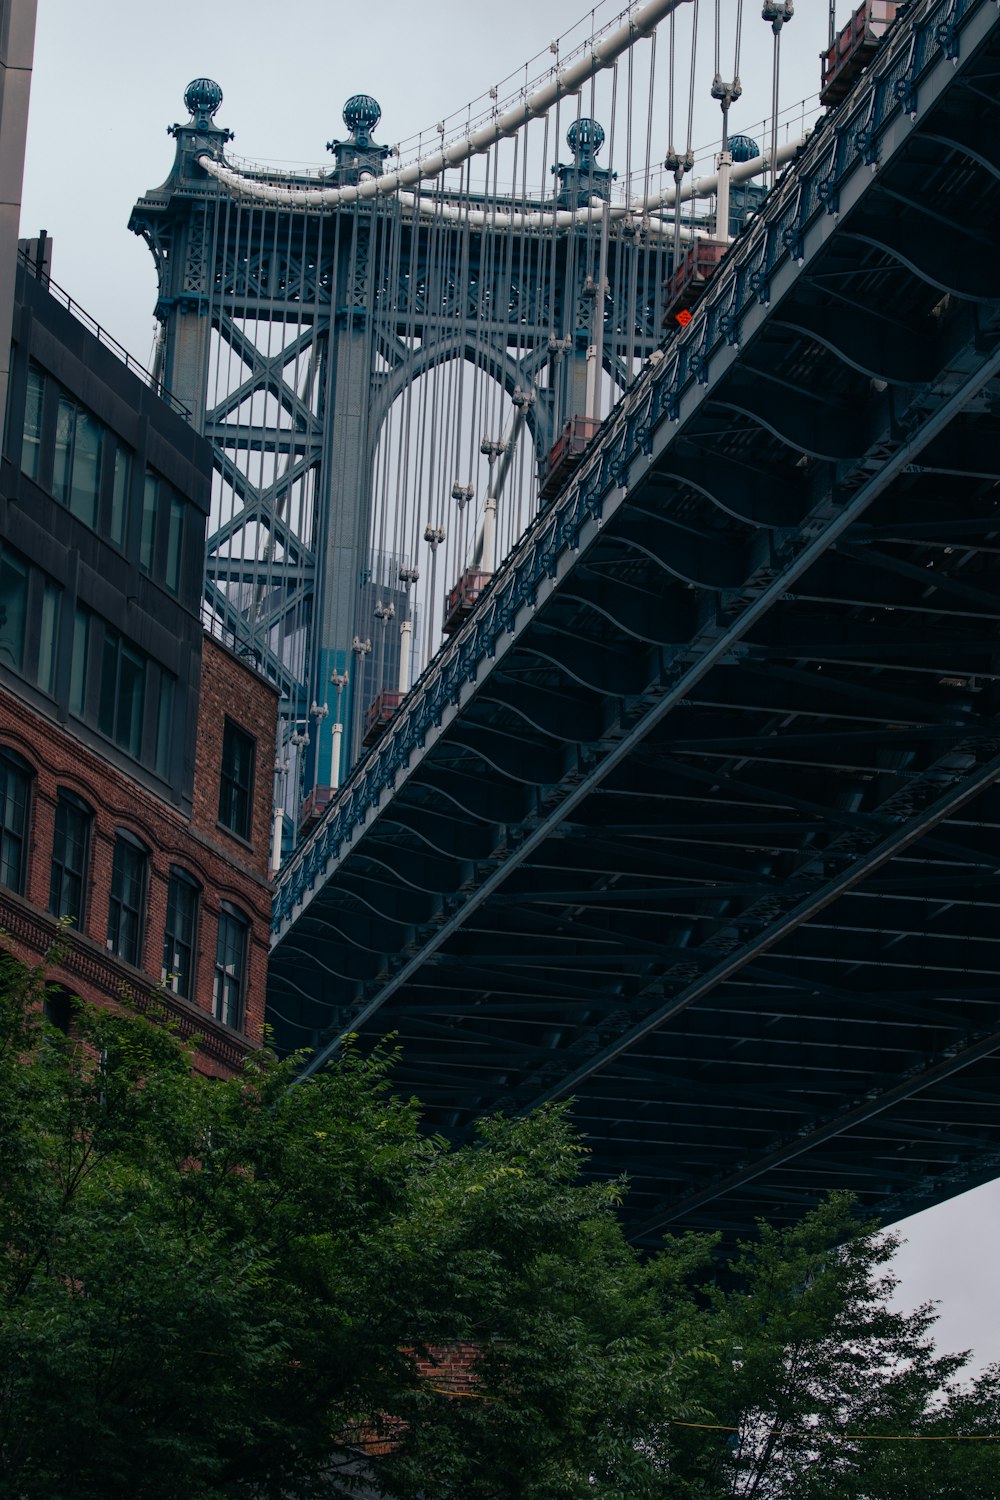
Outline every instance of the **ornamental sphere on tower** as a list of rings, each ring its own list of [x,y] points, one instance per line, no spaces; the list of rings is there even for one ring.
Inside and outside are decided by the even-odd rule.
[[[356,94],[349,98],[343,107],[343,120],[354,137],[356,145],[366,147],[370,142],[372,133],[381,119],[381,106],[372,96],[365,94]]]
[[[219,84],[211,79],[203,77],[194,79],[187,87],[184,94],[184,103],[192,116],[211,119],[217,112],[223,101],[223,92]]]

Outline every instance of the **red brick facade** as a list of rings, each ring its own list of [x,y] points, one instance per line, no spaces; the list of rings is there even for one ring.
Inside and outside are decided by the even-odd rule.
[[[62,955],[48,966],[53,979],[87,1000],[116,1005],[126,1001],[144,1009],[159,1002],[174,1016],[183,1035],[199,1034],[198,1067],[209,1075],[229,1074],[262,1038],[271,900],[268,875],[270,818],[277,696],[271,686],[215,640],[205,636],[191,818],[119,770],[62,727],[32,710],[7,690],[0,690],[0,747],[14,750],[30,767],[32,778],[26,867],[21,896],[0,886],[0,922],[4,946],[25,962],[38,963],[57,938]],[[74,793],[92,810],[83,916],[78,928],[64,929],[48,913],[52,849],[58,790]],[[141,963],[135,968],[109,953],[106,940],[115,836],[119,828],[136,837],[149,850]],[[192,999],[187,1001],[164,988],[161,980],[168,883],[171,865],[179,867],[200,886]],[[238,839],[217,823],[223,727],[227,715],[257,742],[251,840]],[[213,982],[220,903],[229,903],[249,921],[244,1012],[239,1032],[212,1017]]]
[[[226,857],[254,872],[259,879],[267,880],[271,831],[273,766],[276,736],[276,690],[212,637],[206,635],[203,642],[195,776],[193,794],[192,827],[217,844]],[[235,837],[218,823],[219,781],[224,727],[227,716],[257,742],[257,755],[251,837],[249,843]]]
[[[420,1376],[435,1393],[453,1399],[484,1399],[475,1370],[475,1365],[480,1356],[479,1346],[473,1342],[459,1341],[448,1345],[428,1347],[424,1356],[411,1349],[401,1351],[412,1356]],[[373,1459],[396,1452],[405,1426],[401,1419],[384,1417],[379,1425],[362,1423],[355,1429],[342,1435],[343,1443]]]
[[[457,1342],[446,1346],[434,1347],[427,1349],[427,1357],[417,1357],[416,1362],[420,1375],[442,1394],[457,1397],[480,1395],[477,1390],[478,1382],[474,1367],[480,1355],[479,1346],[471,1342]]]

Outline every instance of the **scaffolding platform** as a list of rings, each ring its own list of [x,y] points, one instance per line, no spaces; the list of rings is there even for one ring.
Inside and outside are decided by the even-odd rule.
[[[692,240],[680,257],[677,265],[664,285],[664,305],[663,326],[668,327],[679,321],[683,327],[691,318],[684,316],[695,303],[728,251],[728,242],[706,239]]]
[[[466,569],[446,598],[442,628],[444,634],[450,636],[458,630],[472,611],[480,596],[492,579],[492,572],[478,569]]]
[[[315,827],[336,795],[337,789],[327,786],[316,786],[304,799],[301,805],[299,819],[299,838],[303,837]]]
[[[553,499],[570,473],[579,463],[589,443],[601,426],[600,419],[575,415],[566,422],[560,435],[547,457],[540,466],[539,481],[539,498],[544,501]]]
[[[369,707],[362,744],[366,747],[374,745],[385,731],[406,695],[399,690],[385,690],[380,693]]]
[[[882,37],[894,20],[897,10],[896,0],[864,0],[838,35],[832,47],[822,55],[822,68],[820,102],[825,107],[835,106],[841,102],[864,71],[878,49]]]

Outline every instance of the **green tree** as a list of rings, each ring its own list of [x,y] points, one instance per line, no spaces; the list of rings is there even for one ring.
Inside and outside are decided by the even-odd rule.
[[[161,1023],[77,1007],[70,1039],[41,1019],[42,978],[7,965],[0,980],[0,1494],[26,1500],[308,1495],[349,1493],[358,1477],[357,1455],[381,1438],[391,1449],[377,1460],[379,1490],[398,1496],[474,1497],[655,1496],[664,1448],[644,1441],[680,1409],[688,1357],[669,1342],[651,1275],[624,1241],[614,1214],[618,1188],[580,1184],[580,1152],[559,1109],[484,1127],[476,1143],[456,1152],[420,1133],[418,1107],[390,1091],[391,1056],[351,1054],[317,1078],[289,1089],[290,1067],[258,1055],[235,1081],[213,1083],[191,1074],[190,1058]],[[477,1395],[453,1396],[446,1383],[417,1376],[414,1353],[457,1340],[473,1341],[480,1353]]]
[[[787,1230],[761,1225],[756,1239],[741,1245],[725,1274],[695,1290],[711,1260],[713,1240],[695,1237],[669,1242],[660,1263],[672,1303],[687,1297],[692,1316],[691,1329],[717,1352],[718,1361],[697,1366],[694,1399],[707,1413],[704,1427],[676,1428],[668,1495],[712,1500],[952,1500],[986,1500],[1000,1492],[1000,1442],[954,1442],[954,1437],[1000,1433],[1000,1378],[996,1367],[966,1388],[954,1383],[968,1355],[938,1355],[929,1336],[936,1316],[932,1304],[904,1314],[890,1304],[897,1283],[888,1269],[899,1239],[857,1219],[849,1196],[836,1196]]]
[[[644,1260],[625,1242],[616,1213],[622,1185],[585,1182],[584,1153],[561,1108],[483,1123],[473,1144],[454,1150],[420,1130],[419,1106],[392,1093],[392,1050],[348,1054],[320,1076],[290,1088],[293,1066],[258,1054],[233,1081],[203,1080],[164,1022],[77,1007],[68,1039],[42,1019],[43,977],[4,963],[0,969],[0,1500],[200,1500],[378,1494],[402,1500],[581,1500],[985,1500],[996,1495],[996,1443],[877,1443],[859,1435],[981,1437],[1000,1432],[1000,1373],[994,1368],[968,1389],[953,1385],[963,1359],[933,1352],[930,1308],[905,1317],[889,1308],[891,1240],[856,1222],[848,1200],[835,1199],[787,1231],[764,1227],[723,1272],[712,1237],[682,1236]],[[417,1364],[459,1344],[476,1351],[475,1389],[462,1391]]]

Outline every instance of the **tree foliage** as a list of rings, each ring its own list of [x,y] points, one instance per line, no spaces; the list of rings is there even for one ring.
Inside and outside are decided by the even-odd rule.
[[[258,1054],[234,1081],[203,1080],[164,1022],[76,1007],[69,1039],[42,1019],[43,978],[6,963],[0,976],[0,1495],[24,1500],[328,1496],[378,1492],[405,1500],[717,1500],[732,1496],[809,1500],[816,1496],[974,1500],[996,1493],[994,1444],[867,1444],[844,1434],[998,1431],[998,1371],[964,1392],[948,1386],[963,1361],[933,1353],[928,1308],[906,1318],[888,1309],[888,1242],[856,1223],[839,1200],[782,1233],[768,1228],[723,1272],[711,1237],[683,1237],[643,1260],[625,1243],[615,1211],[622,1186],[584,1182],[581,1148],[561,1108],[483,1124],[472,1144],[456,1149],[421,1132],[418,1106],[391,1091],[392,1050],[348,1054],[319,1076],[290,1089],[292,1066]],[[417,1368],[420,1357],[462,1341],[477,1348],[475,1392],[462,1394]]]
[[[358,1469],[352,1457],[382,1439],[391,1449],[376,1461],[380,1490],[396,1495],[561,1497],[593,1494],[589,1476],[599,1475],[603,1496],[652,1495],[657,1461],[640,1440],[685,1406],[682,1387],[687,1354],[665,1345],[653,1285],[616,1225],[617,1187],[579,1183],[580,1149],[559,1109],[516,1122],[490,1121],[470,1147],[454,1151],[420,1132],[418,1106],[391,1093],[391,1054],[349,1055],[318,1077],[289,1089],[290,1066],[256,1055],[236,1080],[212,1083],[192,1074],[189,1057],[161,1023],[77,1007],[71,1039],[51,1029],[41,1017],[41,979],[7,967],[0,983],[0,1493],[24,1500],[306,1495],[349,1493]],[[477,1344],[482,1395],[459,1397],[417,1374],[414,1353],[457,1340]]]
[[[969,1387],[955,1383],[969,1356],[937,1354],[930,1335],[936,1314],[931,1304],[905,1314],[891,1305],[896,1283],[888,1269],[899,1238],[857,1221],[849,1198],[840,1195],[783,1231],[764,1225],[727,1265],[725,1276],[694,1289],[711,1264],[712,1239],[694,1237],[669,1243],[660,1263],[671,1284],[671,1297],[690,1302],[693,1329],[716,1351],[718,1362],[700,1367],[696,1401],[710,1413],[705,1427],[675,1429],[669,1494],[699,1500],[745,1497],[749,1500],[987,1500],[1000,1492],[1000,1442],[954,1442],[954,1438],[1000,1434],[1000,1369],[994,1366]]]

